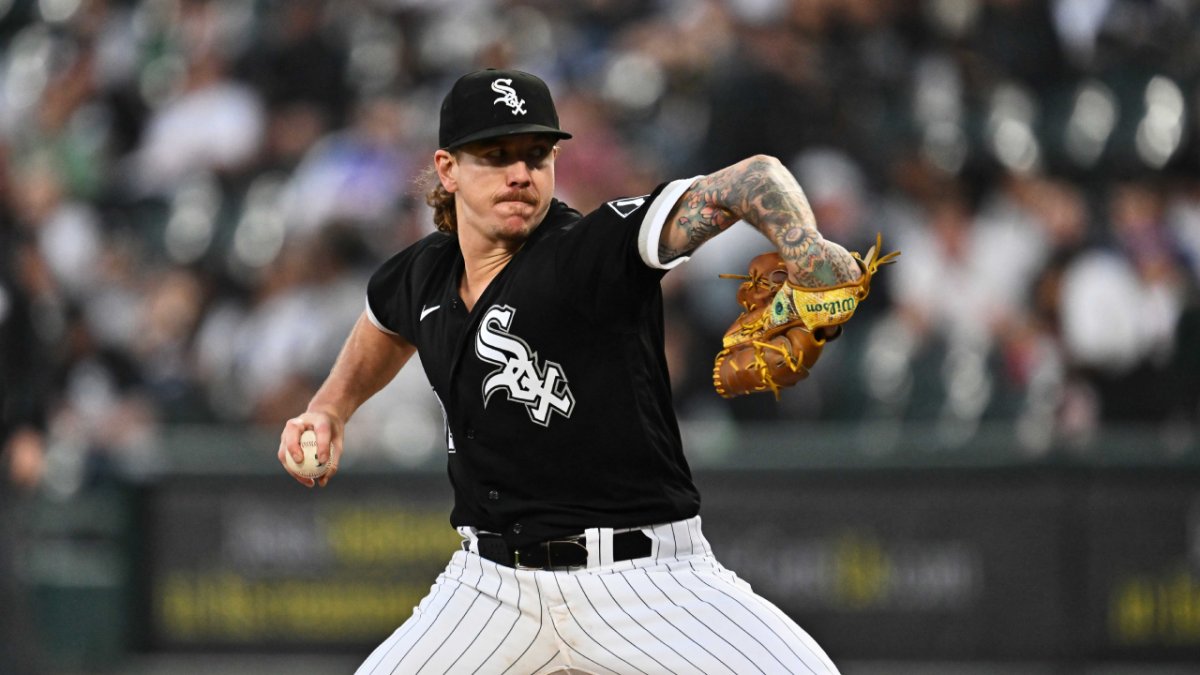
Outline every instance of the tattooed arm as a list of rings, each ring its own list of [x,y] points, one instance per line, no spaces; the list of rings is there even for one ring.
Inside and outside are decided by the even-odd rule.
[[[817,229],[813,212],[802,190],[788,170],[774,157],[757,155],[699,179],[683,194],[668,219],[660,240],[659,259],[665,261],[689,254],[701,245],[739,220],[744,220],[759,230],[776,245],[781,256],[787,263],[792,282],[805,287],[823,287],[856,280],[861,276],[860,268],[845,248],[824,238]]]

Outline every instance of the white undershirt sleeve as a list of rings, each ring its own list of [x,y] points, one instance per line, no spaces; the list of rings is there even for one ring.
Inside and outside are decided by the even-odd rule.
[[[647,266],[657,269],[671,269],[688,260],[688,256],[681,256],[667,262],[659,261],[659,242],[668,216],[682,195],[701,175],[690,178],[675,180],[665,186],[649,207],[638,234],[638,245],[640,257]]]

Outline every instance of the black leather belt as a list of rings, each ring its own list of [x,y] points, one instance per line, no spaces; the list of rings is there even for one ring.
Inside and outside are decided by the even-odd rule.
[[[511,549],[500,535],[480,533],[477,542],[480,557],[511,568],[548,570],[586,566],[588,559],[587,543],[584,534],[536,543]],[[652,549],[651,540],[639,529],[614,534],[612,538],[612,560],[616,562],[650,556]]]

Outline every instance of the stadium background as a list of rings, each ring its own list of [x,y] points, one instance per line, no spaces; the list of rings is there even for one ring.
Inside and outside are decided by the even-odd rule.
[[[905,256],[885,273],[847,335],[827,349],[817,373],[776,404],[765,397],[724,402],[711,393],[708,364],[735,307],[732,284],[716,274],[740,271],[766,244],[754,231],[734,231],[667,278],[669,347],[678,406],[718,555],[812,632],[849,675],[881,673],[1193,673],[1200,658],[1200,6],[1188,0],[468,0],[0,0],[0,318],[6,399],[42,432],[9,446],[3,495],[5,628],[0,674],[33,657],[54,673],[343,673],[403,618],[455,543],[445,523],[448,495],[439,461],[441,416],[418,368],[411,368],[354,419],[342,472],[328,491],[302,491],[273,462],[279,423],[304,406],[361,308],[364,279],[382,258],[431,229],[415,180],[434,146],[439,98],[457,75],[478,65],[519,66],[549,81],[568,131],[558,169],[560,197],[582,210],[763,151],[781,158],[802,182],[826,235],[861,251],[878,231]]]

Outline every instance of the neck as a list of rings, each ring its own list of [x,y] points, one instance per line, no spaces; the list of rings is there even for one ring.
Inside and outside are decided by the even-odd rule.
[[[459,293],[469,312],[491,282],[505,267],[521,247],[524,242],[490,241],[472,241],[472,237],[462,237],[464,233],[460,231],[460,246],[464,261],[464,271],[459,287]]]

